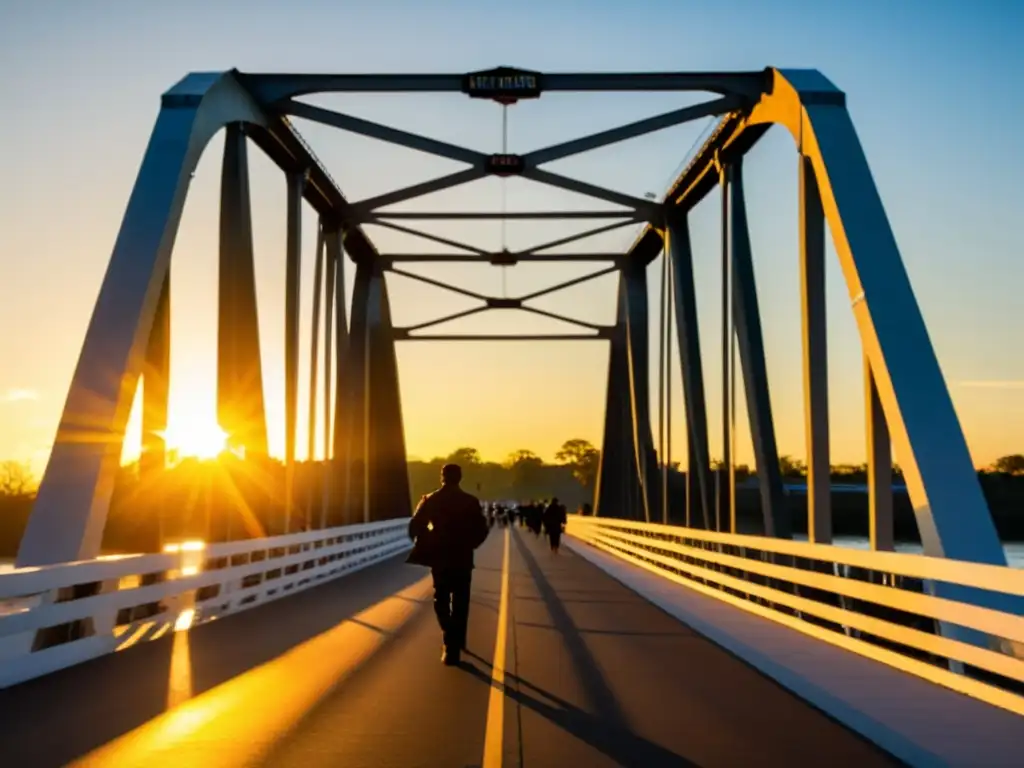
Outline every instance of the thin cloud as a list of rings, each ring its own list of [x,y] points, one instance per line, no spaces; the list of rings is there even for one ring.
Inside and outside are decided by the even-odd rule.
[[[15,389],[10,389],[0,397],[0,402],[7,403],[12,403],[39,400],[39,393],[30,389]]]
[[[971,388],[998,389],[1024,389],[1024,380],[995,380],[991,381],[966,381],[958,382],[959,386]]]

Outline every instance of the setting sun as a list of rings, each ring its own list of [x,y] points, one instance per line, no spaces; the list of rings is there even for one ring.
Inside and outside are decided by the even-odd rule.
[[[168,449],[176,451],[180,457],[194,457],[202,459],[207,459],[216,457],[226,450],[227,434],[214,424],[202,424],[194,423],[183,427],[176,427],[172,425],[164,435]]]

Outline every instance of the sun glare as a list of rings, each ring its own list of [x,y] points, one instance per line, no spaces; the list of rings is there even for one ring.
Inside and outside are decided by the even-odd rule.
[[[184,428],[177,428],[171,427],[164,435],[168,449],[177,452],[180,457],[193,457],[201,459],[208,459],[218,457],[226,448],[227,434],[215,425],[201,424],[191,424]]]

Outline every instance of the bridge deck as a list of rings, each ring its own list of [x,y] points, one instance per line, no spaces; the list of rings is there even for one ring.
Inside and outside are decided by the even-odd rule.
[[[461,670],[439,664],[439,635],[429,604],[429,579],[397,559],[296,596],[0,692],[0,765],[56,766],[92,753],[83,764],[205,765],[460,767],[482,763],[502,573],[502,534],[497,528],[478,555],[467,656]],[[831,766],[893,765],[891,758],[658,609],[571,551],[554,556],[527,532],[511,532],[508,649],[503,737],[504,765],[653,766],[813,765],[825,754]]]

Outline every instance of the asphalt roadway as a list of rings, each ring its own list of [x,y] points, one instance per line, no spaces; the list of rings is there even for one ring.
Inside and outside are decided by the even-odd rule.
[[[693,631],[568,550],[555,555],[529,532],[496,528],[476,556],[467,653],[460,667],[443,667],[426,571],[395,559],[285,599],[157,640],[0,692],[0,767],[41,768],[52,766],[250,766],[378,768],[556,767],[560,768],[821,765],[869,768],[898,762]]]

